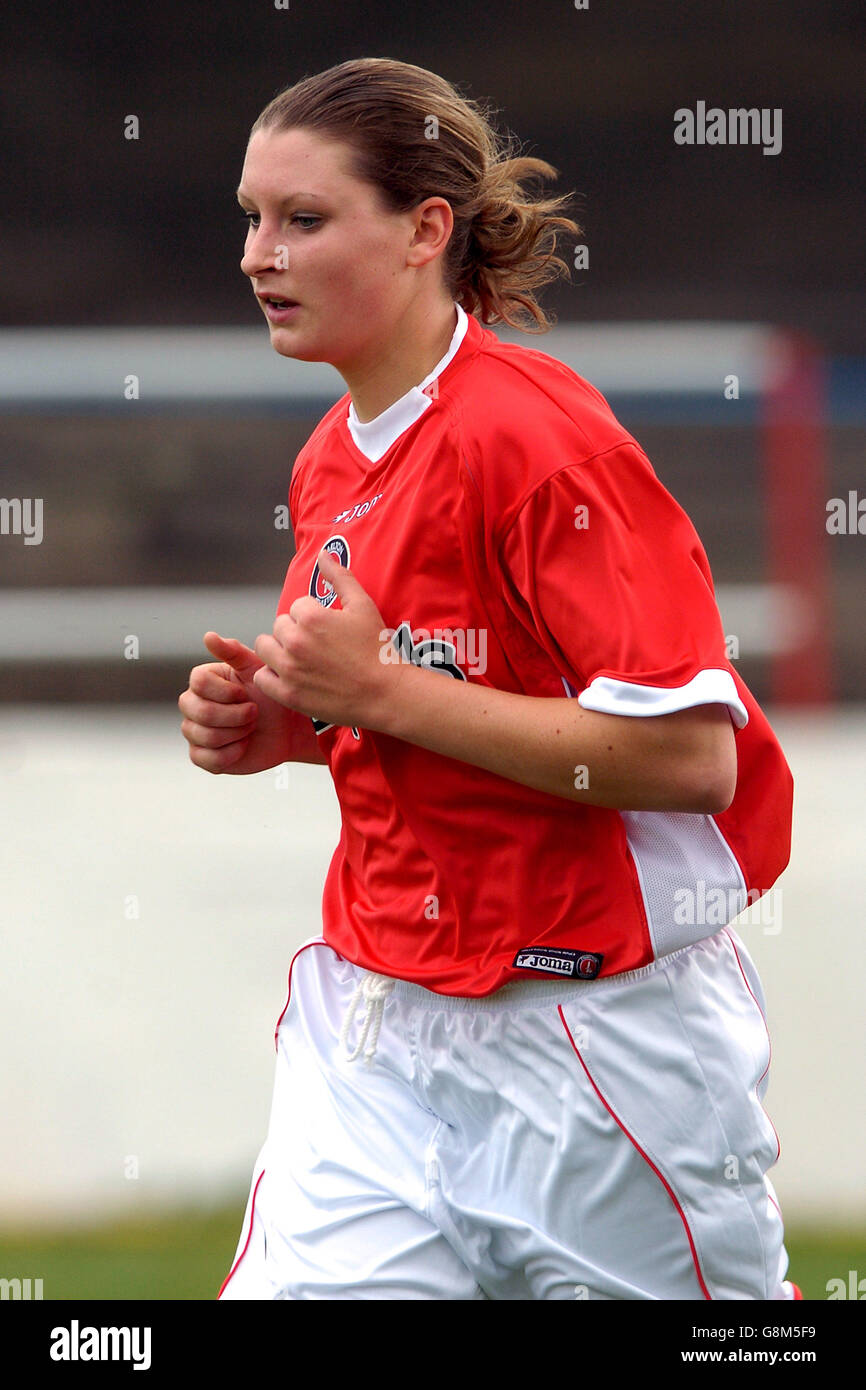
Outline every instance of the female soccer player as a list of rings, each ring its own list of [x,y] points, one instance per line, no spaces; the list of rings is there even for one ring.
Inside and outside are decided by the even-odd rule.
[[[206,633],[214,662],[196,667],[179,702],[192,762],[212,773],[250,774],[290,760],[328,763],[341,806],[342,832],[324,887],[323,931],[296,952],[276,1037],[278,1058],[271,1120],[223,1299],[791,1299],[780,1214],[767,1173],[779,1154],[775,1133],[761,1106],[770,1056],[760,982],[729,921],[775,881],[789,859],[791,774],[765,718],[727,658],[707,560],[693,527],[597,390],[547,354],[501,343],[485,323],[550,326],[532,291],[560,272],[556,234],[580,229],[560,212],[565,199],[532,199],[524,185],[556,170],[517,154],[480,108],[432,72],[388,59],[361,59],[306,78],[274,98],[253,126],[237,197],[250,223],[242,262],[280,355],[334,364],[349,391],[325,416],[298,457],[288,494],[296,544],[272,630],[250,647]]]

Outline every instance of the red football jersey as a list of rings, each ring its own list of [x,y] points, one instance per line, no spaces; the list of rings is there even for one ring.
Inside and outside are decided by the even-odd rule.
[[[298,456],[288,496],[296,546],[276,612],[306,593],[328,605],[335,596],[316,571],[318,551],[326,545],[370,593],[388,628],[395,657],[436,668],[442,679],[467,680],[535,697],[577,698],[583,707],[628,717],[664,714],[702,703],[726,703],[737,731],[738,781],[734,802],[722,815],[610,810],[553,796],[383,734],[316,724],[341,807],[342,831],[323,889],[323,936],[338,952],[364,968],[416,982],[439,993],[482,997],[514,978],[589,978],[629,971],[714,932],[772,885],[789,860],[793,779],[769,723],[728,660],[707,558],[692,523],[657,478],[645,454],[594,387],[544,352],[505,343],[460,309],[451,351],[427,381],[368,425],[358,425],[347,394],[328,412]],[[379,448],[355,442],[379,432]]]

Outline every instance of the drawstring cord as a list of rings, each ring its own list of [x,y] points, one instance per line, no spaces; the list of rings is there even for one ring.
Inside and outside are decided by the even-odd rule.
[[[376,1050],[385,1002],[395,987],[394,978],[367,971],[357,986],[346,1010],[340,1037],[340,1045],[348,1049],[348,1035],[362,994],[366,1007],[360,1039],[354,1050],[348,1054],[347,1061],[353,1061],[360,1055],[370,1034],[370,1042],[365,1055],[366,1064],[370,1065]]]

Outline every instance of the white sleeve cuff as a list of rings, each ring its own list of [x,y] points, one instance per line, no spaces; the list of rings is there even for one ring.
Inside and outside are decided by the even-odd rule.
[[[736,685],[730,672],[722,669],[709,668],[701,671],[685,685],[671,688],[648,686],[604,676],[597,677],[578,695],[578,703],[585,709],[617,715],[643,717],[663,715],[703,704],[722,703],[728,707],[735,727],[741,730],[748,722],[748,713],[737,692]]]

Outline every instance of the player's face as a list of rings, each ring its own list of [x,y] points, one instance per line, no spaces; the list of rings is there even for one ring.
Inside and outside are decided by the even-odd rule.
[[[340,369],[368,359],[378,344],[387,343],[412,291],[412,275],[406,276],[406,253],[414,234],[411,216],[385,211],[377,189],[350,173],[351,150],[343,143],[301,128],[278,132],[262,130],[250,137],[237,198],[251,216],[241,268],[250,280],[270,327],[272,347],[286,357],[328,362]],[[296,302],[286,311],[270,306],[262,295]]]

